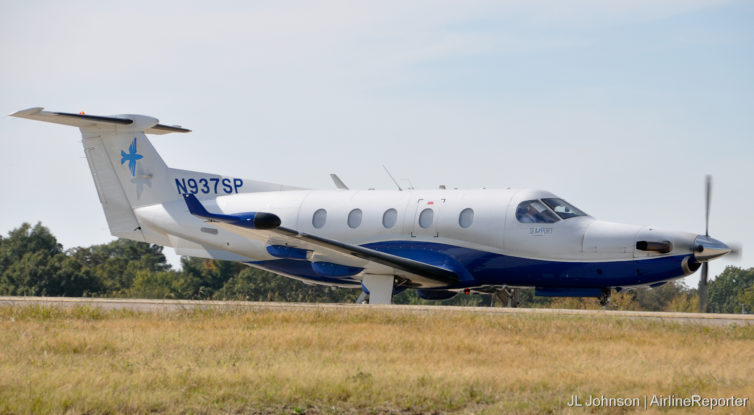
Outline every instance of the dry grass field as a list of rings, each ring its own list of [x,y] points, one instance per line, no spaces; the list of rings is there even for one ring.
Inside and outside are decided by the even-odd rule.
[[[754,393],[754,327],[714,327],[601,317],[542,315],[496,315],[462,312],[417,312],[377,309],[266,311],[234,310],[204,310],[154,313],[32,306],[0,307],[0,413],[293,413],[331,414],[436,413],[624,413],[628,408],[568,408],[570,396],[640,397],[658,395],[750,398],[746,408],[687,408],[671,412],[696,413],[752,413]],[[637,413],[668,413],[668,408],[640,408]]]

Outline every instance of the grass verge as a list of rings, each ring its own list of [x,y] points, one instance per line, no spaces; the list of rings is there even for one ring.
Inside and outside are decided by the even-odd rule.
[[[724,408],[725,413],[751,411],[754,394],[754,327],[714,327],[623,319],[606,316],[508,315],[368,309],[287,310],[283,311],[203,310],[158,313],[111,311],[85,307],[67,308],[26,306],[0,308],[0,413],[376,413],[583,413],[584,407],[574,410],[566,405],[574,393],[584,400],[590,396],[625,397],[662,396],[749,397],[747,408]],[[599,412],[622,413],[626,408],[602,408]],[[650,408],[648,412],[664,412],[668,408]],[[704,408],[693,408],[689,411],[710,412]]]

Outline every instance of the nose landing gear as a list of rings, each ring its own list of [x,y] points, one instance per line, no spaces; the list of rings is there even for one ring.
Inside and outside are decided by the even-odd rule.
[[[602,306],[603,310],[607,308],[608,305],[610,305],[611,293],[611,289],[609,288],[603,288],[601,294],[599,298],[600,305]]]

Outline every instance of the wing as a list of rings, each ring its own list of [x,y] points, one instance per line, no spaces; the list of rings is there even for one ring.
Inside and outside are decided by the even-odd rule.
[[[281,220],[273,213],[252,212],[228,215],[209,213],[193,194],[184,194],[185,201],[191,214],[212,223],[216,226],[252,239],[265,241],[269,246],[280,251],[288,249],[292,256],[300,254],[299,259],[308,259],[314,262],[329,264],[360,274],[385,274],[394,275],[404,280],[404,285],[416,288],[444,287],[458,282],[458,275],[451,270],[411,259],[344,242],[305,233],[292,229],[280,226]]]

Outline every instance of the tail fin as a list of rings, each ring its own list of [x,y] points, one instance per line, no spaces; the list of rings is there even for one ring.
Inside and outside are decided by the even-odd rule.
[[[100,116],[43,111],[40,106],[16,112],[12,116],[79,127],[82,134],[84,149],[101,203],[111,232],[114,236],[171,246],[168,240],[155,234],[153,229],[142,229],[134,209],[150,205],[165,204],[182,199],[182,194],[195,194],[200,197],[208,198],[239,193],[296,190],[296,187],[199,172],[168,168],[144,134],[165,134],[173,132],[187,133],[191,131],[182,127],[159,124],[157,118],[141,115]],[[185,204],[181,202],[176,205],[185,210]]]
[[[80,127],[83,139],[83,145],[99,197],[104,209],[111,233],[117,237],[146,241],[133,210],[139,207],[177,200],[181,197],[171,182],[171,172],[144,133],[163,134],[174,132],[191,132],[184,128],[159,124],[156,118],[140,115],[121,115],[109,117],[43,111],[43,108],[38,107],[16,112],[12,116]]]

